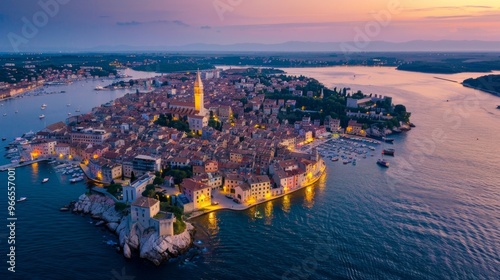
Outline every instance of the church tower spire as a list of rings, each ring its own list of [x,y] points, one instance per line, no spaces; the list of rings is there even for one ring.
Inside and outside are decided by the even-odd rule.
[[[194,98],[195,110],[199,111],[200,115],[204,114],[205,109],[204,108],[204,96],[203,83],[202,83],[200,71],[198,69],[196,79],[194,85]]]

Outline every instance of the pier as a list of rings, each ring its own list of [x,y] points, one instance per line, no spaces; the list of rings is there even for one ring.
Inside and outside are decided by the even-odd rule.
[[[29,165],[43,161],[47,161],[47,159],[38,159],[34,160],[28,161],[16,163],[12,163],[0,166],[0,172],[3,172],[8,170],[9,169],[21,167]]]

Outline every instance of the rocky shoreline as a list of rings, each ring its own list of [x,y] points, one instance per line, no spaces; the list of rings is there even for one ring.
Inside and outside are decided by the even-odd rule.
[[[186,230],[180,234],[172,236],[158,236],[155,230],[143,228],[140,224],[137,223],[130,225],[129,216],[120,211],[115,210],[115,203],[113,199],[99,194],[82,194],[77,201],[71,204],[69,208],[74,213],[81,213],[91,215],[93,218],[102,220],[95,225],[105,225],[109,230],[117,235],[119,239],[119,245],[125,258],[131,258],[134,253],[138,253],[140,258],[146,259],[157,265],[170,259],[175,258],[189,250],[193,243],[194,226],[186,222]]]

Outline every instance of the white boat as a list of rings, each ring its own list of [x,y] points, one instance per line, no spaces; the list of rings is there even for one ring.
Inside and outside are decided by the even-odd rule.
[[[69,182],[74,183],[79,182],[84,180],[85,179],[81,176],[79,177],[77,177],[69,180],[71,181]]]
[[[99,85],[95,87],[95,90],[99,91],[100,90],[104,90],[104,87],[103,87]]]
[[[71,115],[70,111],[69,113],[68,111],[68,115]]]
[[[44,178],[42,181],[42,183],[45,183],[49,181],[49,178]]]
[[[76,112],[80,112],[80,109],[79,108],[74,111]]]
[[[39,114],[39,119],[42,119],[46,117],[44,116],[46,115],[42,114],[40,116]]]
[[[17,201],[17,202],[21,202],[26,200],[28,198],[26,197],[20,197]]]

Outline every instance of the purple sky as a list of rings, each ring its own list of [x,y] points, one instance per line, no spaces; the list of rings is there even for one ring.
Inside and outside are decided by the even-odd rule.
[[[1,0],[0,5],[0,51],[12,51],[14,46],[21,50],[34,50],[48,48],[84,49],[99,46],[129,45],[134,46],[174,46],[195,43],[227,44],[238,43],[279,43],[289,41],[314,41],[319,42],[354,41],[360,29],[374,41],[403,42],[413,40],[500,40],[500,2],[484,0],[472,1],[425,0],[419,1],[401,0],[345,1],[323,0],[296,1],[290,0],[182,0],[174,1],[164,0]],[[32,23],[37,20],[39,26],[35,32],[23,33],[23,17]],[[48,15],[39,3],[58,3],[58,11]],[[374,21],[378,14],[382,19],[381,24]]]

